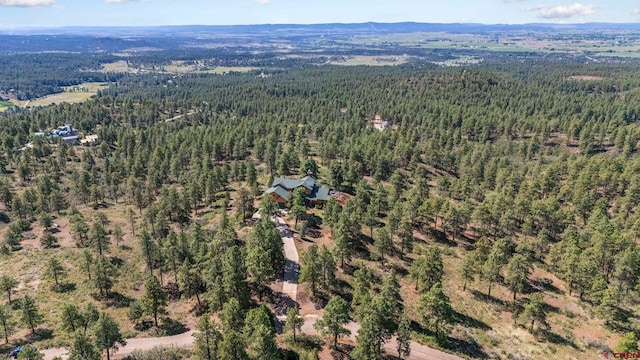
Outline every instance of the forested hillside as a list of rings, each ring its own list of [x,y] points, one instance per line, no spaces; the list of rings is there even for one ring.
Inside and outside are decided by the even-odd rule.
[[[640,249],[638,245],[640,185],[640,70],[635,63],[592,64],[517,60],[455,68],[413,64],[391,67],[355,67],[311,66],[225,74],[100,74],[116,82],[87,102],[0,113],[0,238],[0,290],[8,296],[0,308],[0,329],[8,343],[34,342],[39,348],[66,345],[77,359],[92,359],[126,337],[175,334],[186,328],[198,330],[192,355],[175,355],[197,359],[329,358],[349,351],[354,359],[383,358],[385,341],[404,353],[408,339],[468,358],[532,359],[563,358],[595,358],[604,352],[637,350]],[[299,315],[283,311],[276,283],[285,264],[280,235],[268,217],[276,211],[262,195],[276,176],[300,177],[312,169],[327,186],[351,198],[311,210],[295,200],[287,216],[301,259],[301,313],[318,317],[316,328],[325,336],[296,334]],[[99,144],[87,148],[32,135],[71,122],[83,135],[98,134]],[[354,342],[342,336],[350,318],[360,325]],[[286,317],[285,335],[274,325],[272,312]],[[390,122],[382,131],[373,126],[375,118]],[[259,209],[263,220],[248,220]]]

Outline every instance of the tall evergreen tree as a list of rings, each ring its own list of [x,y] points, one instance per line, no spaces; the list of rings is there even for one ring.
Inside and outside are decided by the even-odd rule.
[[[449,299],[443,291],[440,283],[435,283],[429,291],[421,296],[417,304],[417,308],[424,326],[431,331],[435,333],[438,337],[445,335],[444,331],[447,329],[447,325],[452,322],[454,313],[450,303]]]
[[[330,299],[325,308],[322,318],[316,321],[314,328],[326,336],[331,335],[333,339],[332,341],[332,345],[335,349],[338,343],[338,339],[343,336],[348,335],[351,333],[345,326],[350,320],[349,309],[349,305],[341,296],[335,296]]]
[[[158,319],[158,315],[166,314],[167,296],[162,287],[157,277],[151,275],[148,279],[145,285],[145,291],[141,299],[140,298],[141,305],[145,313],[152,315],[154,320],[154,324],[157,328],[159,326]]]
[[[26,295],[22,300],[20,304],[21,318],[22,323],[30,328],[32,334],[35,334],[35,327],[43,322],[44,318],[40,313],[38,309],[34,299],[30,296]]]
[[[101,313],[97,321],[94,326],[94,333],[96,345],[99,350],[106,352],[107,360],[110,360],[110,356],[112,351],[117,349],[119,345],[126,346],[126,342],[121,333],[118,323],[107,313]]]

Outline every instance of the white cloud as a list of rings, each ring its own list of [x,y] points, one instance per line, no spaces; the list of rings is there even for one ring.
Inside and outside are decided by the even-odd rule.
[[[632,15],[640,15],[640,9],[636,8],[632,10]]]
[[[136,2],[140,0],[104,0],[108,3],[116,3],[118,4],[130,2]]]
[[[0,6],[15,7],[36,7],[49,6],[54,5],[55,1],[53,0],[0,0]]]
[[[527,9],[529,11],[538,11],[537,17],[543,19],[567,19],[571,18],[575,16],[584,16],[591,15],[595,14],[596,6],[594,5],[584,5],[579,3],[575,3],[568,6],[557,6],[553,7],[545,6],[538,6]]]
[[[259,4],[264,5],[265,5],[269,4],[270,0],[256,0]]]

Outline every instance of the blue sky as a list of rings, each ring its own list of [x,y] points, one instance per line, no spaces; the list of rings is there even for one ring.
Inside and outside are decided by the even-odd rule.
[[[0,0],[0,27],[6,28],[29,27],[187,25],[210,25],[291,23],[365,22],[369,21],[386,22],[414,21],[419,22],[469,22],[490,24],[546,22],[569,23],[592,22],[640,22],[640,1],[636,0],[225,0]]]

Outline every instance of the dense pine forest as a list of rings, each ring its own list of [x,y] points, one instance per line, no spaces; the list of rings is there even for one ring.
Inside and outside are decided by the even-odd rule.
[[[423,358],[410,353],[414,342],[464,358],[501,359],[596,358],[606,352],[638,351],[640,278],[640,213],[636,204],[640,201],[640,70],[635,63],[595,63],[517,58],[460,67],[444,67],[416,62],[390,67],[296,65],[225,74],[105,73],[93,72],[111,57],[93,59],[75,81],[112,81],[88,102],[22,109],[15,107],[0,115],[0,293],[6,295],[0,306],[0,330],[7,352],[17,344],[32,343],[40,349],[66,347],[72,359],[118,358],[116,348],[134,337],[156,337],[194,331],[194,346],[132,353],[129,359],[236,359]],[[299,178],[310,172],[341,196],[315,208],[307,208],[303,196],[294,192],[291,209],[280,210],[263,194],[277,176]],[[279,288],[285,261],[282,238],[271,216],[282,216],[292,231],[300,257],[299,292],[296,301],[284,301]],[[70,123],[84,135],[99,135],[96,146],[80,146],[32,134]],[[25,98],[47,94],[66,84],[41,82],[35,87],[17,83]],[[373,122],[385,120],[389,126],[379,130]],[[315,322],[311,332],[303,326],[311,317]]]

